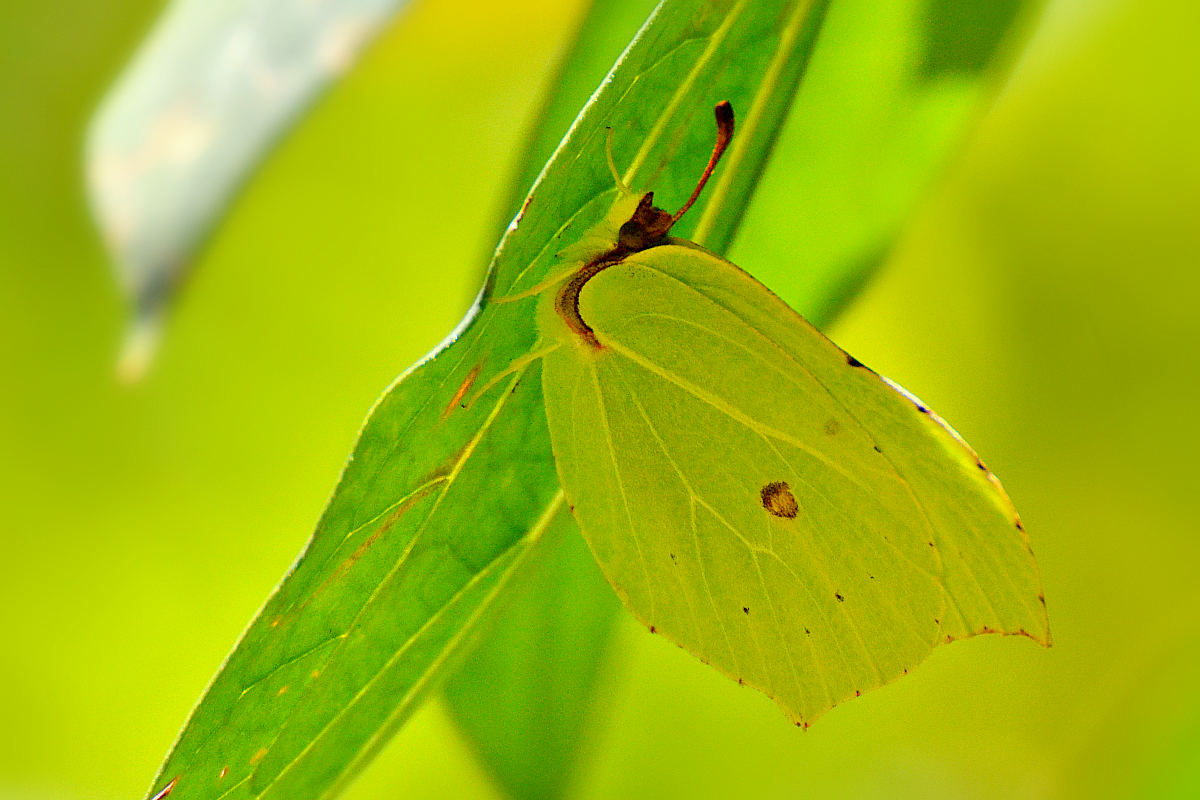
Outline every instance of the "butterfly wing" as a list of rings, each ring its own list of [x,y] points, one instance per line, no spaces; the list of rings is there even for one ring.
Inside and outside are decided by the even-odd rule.
[[[938,643],[982,632],[1023,633],[1045,642],[1047,627],[1038,573],[1010,500],[967,445],[918,402],[851,358],[741,269],[699,248],[672,244],[645,251],[599,273],[582,290],[579,310],[602,346],[598,350],[544,314],[543,329],[563,344],[546,357],[543,381],[551,437],[562,486],[597,560],[628,607],[642,621],[717,668],[773,697],[793,720],[803,725],[838,703],[908,672]]]

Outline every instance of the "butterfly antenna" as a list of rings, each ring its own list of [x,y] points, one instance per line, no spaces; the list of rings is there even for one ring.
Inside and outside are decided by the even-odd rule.
[[[614,130],[610,125],[607,129],[606,148],[606,157],[609,168],[615,183],[619,190],[624,194],[630,194],[631,190],[622,178],[615,164],[613,153]]]
[[[732,107],[729,101],[720,101],[714,108],[717,127],[717,133],[711,157],[691,196],[681,208],[672,216],[672,224],[680,219],[692,206],[697,199],[714,170],[719,160],[726,149],[732,137],[734,130],[734,116]]]

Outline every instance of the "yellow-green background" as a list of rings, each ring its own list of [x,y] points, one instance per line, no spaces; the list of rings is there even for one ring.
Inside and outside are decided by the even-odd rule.
[[[112,372],[124,312],[81,198],[81,137],[91,108],[160,5],[151,1],[5,3],[0,31],[0,798],[132,798],[141,795],[185,715],[232,642],[307,538],[374,396],[454,325],[474,292],[515,149],[552,59],[578,13],[574,3],[419,2],[265,165],[211,245],[177,312],[159,363],[143,385],[118,386]],[[1190,0],[1056,0],[1008,88],[914,220],[883,274],[832,333],[845,347],[918,393],[958,427],[1003,479],[1025,519],[1043,572],[1055,646],[1046,652],[1021,639],[985,637],[942,649],[909,678],[837,709],[805,734],[792,728],[768,700],[733,684],[628,620],[621,626],[615,667],[604,687],[610,716],[594,728],[579,796],[1190,797],[1200,794],[1200,496],[1196,487],[1200,273],[1200,12]],[[419,713],[349,793],[351,798],[488,797],[495,793],[436,703]],[[768,241],[790,219],[787,133],[733,258],[777,288],[804,279],[803,264],[782,263]]]

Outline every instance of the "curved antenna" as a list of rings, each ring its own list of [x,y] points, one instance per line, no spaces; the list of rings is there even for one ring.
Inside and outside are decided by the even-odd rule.
[[[692,206],[699,196],[732,138],[734,131],[734,116],[732,106],[728,100],[717,103],[714,109],[717,127],[717,133],[713,150],[708,163],[697,184],[691,196],[679,210],[672,216],[672,223],[678,221]]]
[[[624,194],[631,194],[632,192],[629,186],[623,180],[615,164],[613,153],[614,130],[612,126],[607,126],[606,144],[605,148],[607,163],[615,183],[619,190]]]

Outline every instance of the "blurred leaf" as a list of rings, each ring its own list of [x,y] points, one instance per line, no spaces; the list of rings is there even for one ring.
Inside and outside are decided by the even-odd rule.
[[[682,203],[711,147],[711,108],[723,98],[742,108],[787,100],[801,70],[823,7],[816,3],[678,2],[663,2],[593,98],[555,154],[497,251],[480,303],[439,351],[404,375],[374,407],[345,473],[305,553],[234,650],[193,714],[154,783],[154,793],[171,786],[172,798],[329,797],[368,761],[455,659],[562,503],[548,441],[536,361],[514,371],[510,366],[536,342],[537,330],[522,303],[487,303],[488,297],[539,282],[556,266],[556,248],[570,244],[606,214],[615,191],[604,156],[608,128],[615,130],[614,153],[637,185],[654,185],[666,205]],[[774,138],[774,129],[747,123],[740,132],[741,162],[753,168]],[[736,223],[749,187],[724,192],[719,230]],[[784,30],[799,36],[781,36],[780,16],[794,22]]]
[[[1023,45],[1023,32],[1042,5],[1041,0],[907,0],[883,5],[866,0],[838,0],[831,5],[822,39],[792,110],[787,142],[761,183],[746,223],[754,239],[743,237],[732,250],[735,263],[752,264],[755,275],[818,326],[828,323],[861,289],[886,258],[908,216],[963,143],[965,134],[990,104]]]
[[[317,94],[351,66],[365,45],[407,0],[332,0],[320,3],[296,3],[283,0],[184,0],[171,4],[95,115],[88,137],[87,176],[92,208],[113,258],[118,279],[133,305],[131,324],[120,368],[127,377],[137,377],[149,364],[166,308],[204,237],[229,206],[234,194],[273,145]]]

